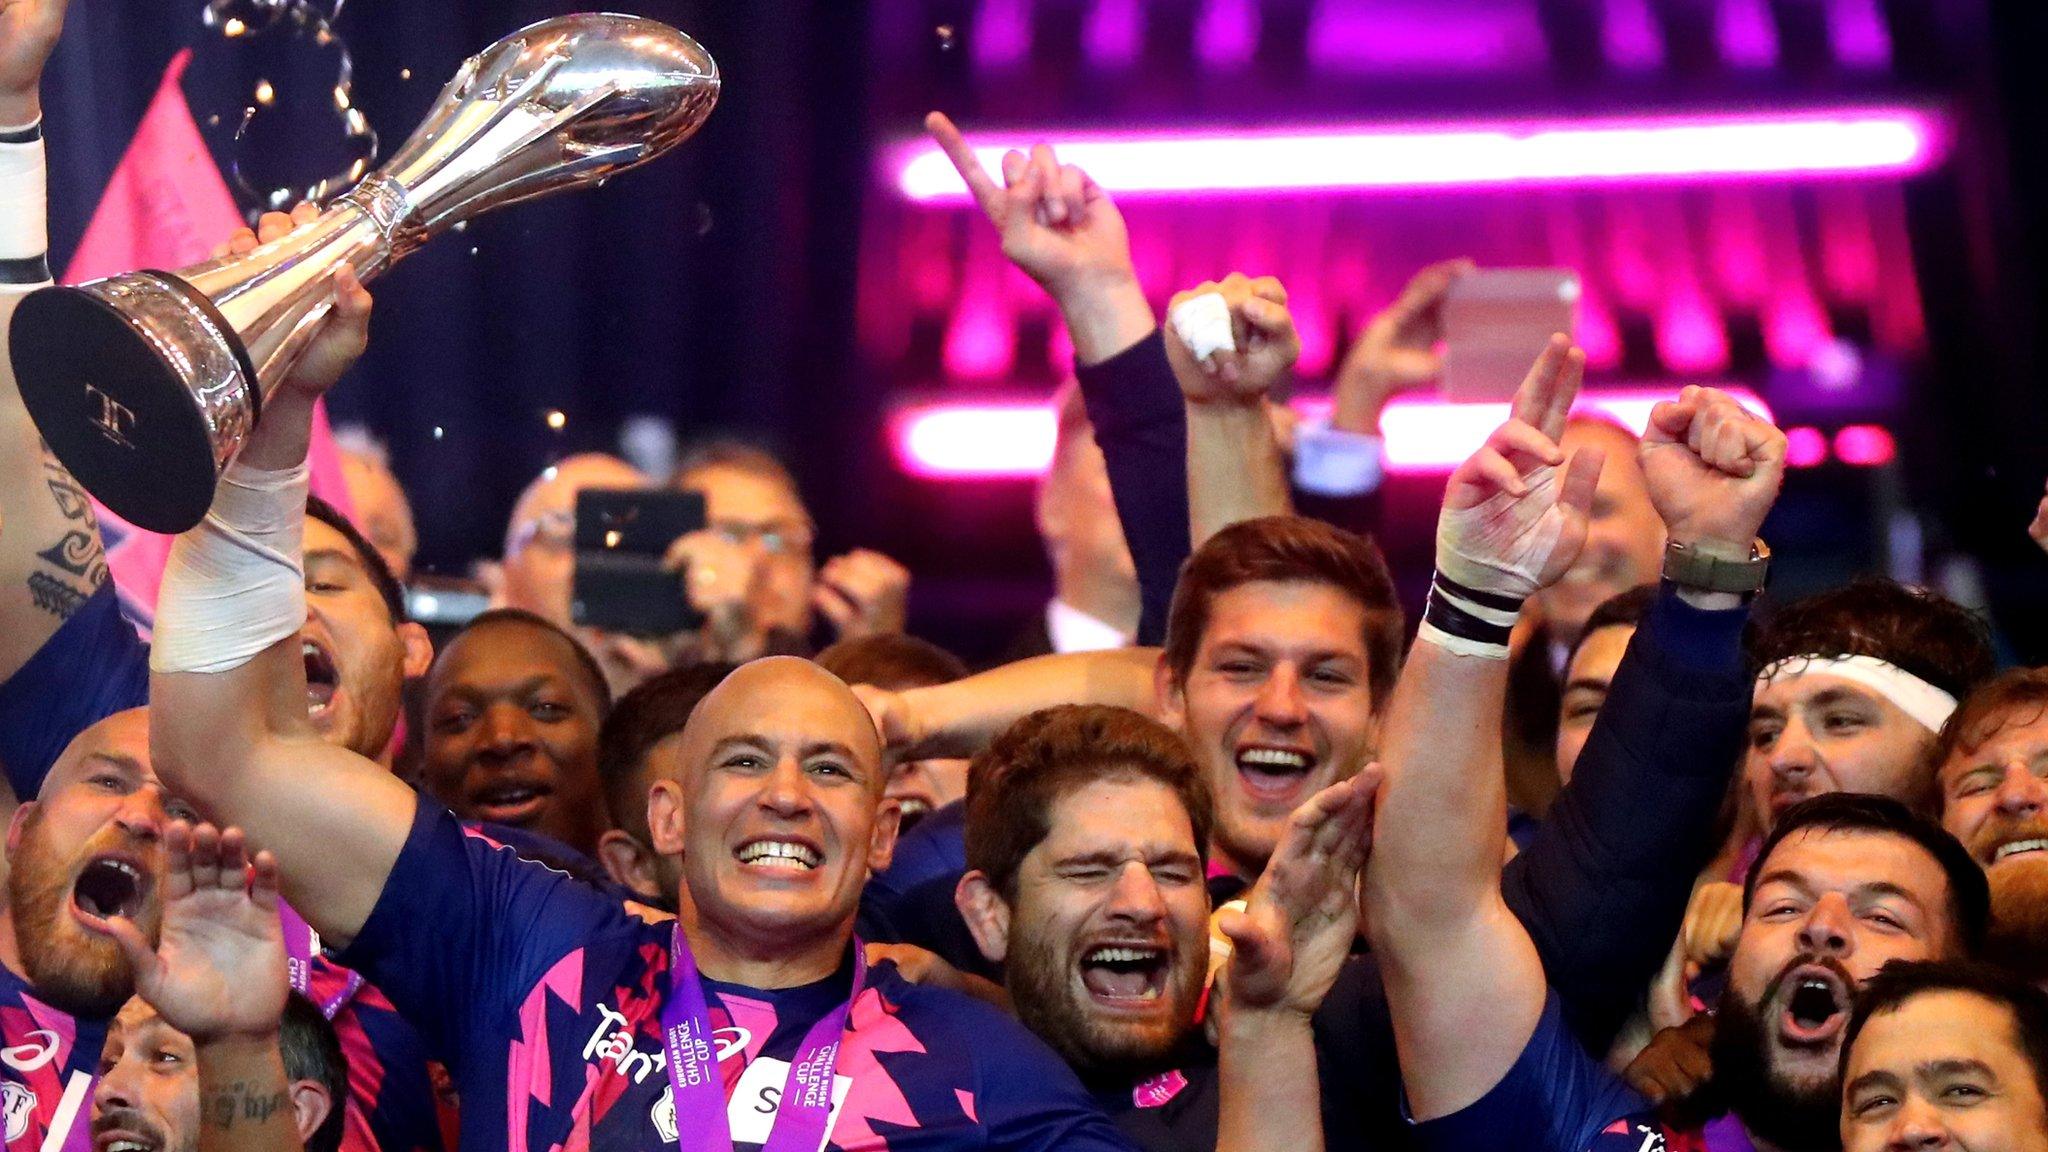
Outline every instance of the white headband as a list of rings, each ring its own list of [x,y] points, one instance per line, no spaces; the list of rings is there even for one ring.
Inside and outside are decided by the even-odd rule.
[[[1878,693],[1931,732],[1938,733],[1959,704],[1955,697],[1922,679],[1876,657],[1860,655],[1834,657],[1811,655],[1786,658],[1765,669],[1758,679],[1763,686],[1809,674],[1830,675],[1856,683]]]

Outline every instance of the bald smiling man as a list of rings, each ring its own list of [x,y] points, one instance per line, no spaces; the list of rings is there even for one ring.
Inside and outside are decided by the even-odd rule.
[[[684,728],[678,778],[653,784],[648,814],[655,850],[680,861],[679,921],[649,924],[612,899],[462,830],[455,817],[360,757],[319,742],[276,685],[304,672],[289,638],[228,672],[160,672],[153,684],[165,703],[152,731],[172,776],[208,811],[244,826],[252,842],[275,847],[287,893],[329,944],[343,948],[446,1055],[462,1096],[463,1139],[485,1147],[757,1147],[791,1138],[841,1149],[1122,1149],[1128,1146],[1062,1061],[1013,1019],[955,993],[909,983],[887,962],[868,969],[853,936],[854,913],[867,876],[889,863],[897,828],[871,720],[847,686],[808,661],[773,657],[742,667],[704,699]]]

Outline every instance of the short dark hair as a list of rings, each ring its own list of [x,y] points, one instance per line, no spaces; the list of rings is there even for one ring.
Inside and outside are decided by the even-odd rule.
[[[646,844],[650,838],[647,816],[647,789],[639,784],[646,757],[657,744],[683,729],[697,704],[738,666],[730,663],[703,662],[672,669],[650,678],[621,697],[605,720],[599,732],[597,767],[612,824]]]
[[[1104,705],[1064,705],[1025,715],[975,757],[969,769],[964,828],[967,868],[982,872],[1006,899],[1014,899],[1017,872],[1026,856],[1050,833],[1052,808],[1062,795],[1098,780],[1131,777],[1156,781],[1173,790],[1187,810],[1199,854],[1206,863],[1214,810],[1206,780],[1179,736],[1159,723],[1130,710]]]
[[[1805,831],[1887,834],[1910,841],[1933,857],[1946,875],[1949,897],[1949,911],[1962,957],[1974,957],[1983,947],[1990,916],[1990,894],[1984,871],[1956,838],[1937,824],[1890,797],[1872,794],[1839,792],[1812,797],[1788,808],[1779,818],[1747,872],[1743,892],[1743,908],[1746,915],[1763,869],[1775,849],[1790,836]]]
[[[928,641],[902,634],[879,634],[838,641],[815,656],[815,662],[848,684],[865,684],[892,691],[950,683],[966,677],[970,671],[959,657]]]
[[[1874,1017],[1897,1010],[1916,996],[1941,992],[1966,993],[2006,1008],[2013,1018],[2014,1038],[2032,1070],[2036,1088],[2044,1102],[2048,1102],[2048,995],[2024,980],[1994,965],[1972,961],[1890,961],[1859,990],[1841,1050],[1842,1069],[1846,1076],[1850,1054],[1861,1032]]]
[[[1654,584],[1638,585],[1613,596],[1598,605],[1587,619],[1572,647],[1566,661],[1567,665],[1574,659],[1588,636],[1599,630],[1612,627],[1638,628],[1647,616],[1658,595],[1658,586]]]
[[[1364,641],[1368,659],[1368,684],[1375,710],[1386,707],[1398,674],[1406,626],[1390,572],[1377,546],[1369,539],[1317,520],[1298,516],[1275,516],[1243,521],[1217,532],[1184,563],[1169,609],[1165,658],[1177,684],[1187,683],[1216,597],[1232,589],[1256,581],[1315,583],[1334,587],[1359,603],[1365,612]]]
[[[1965,697],[1944,725],[1931,757],[1937,771],[1952,757],[1973,752],[2015,719],[2018,712],[2025,710],[2031,714],[2020,724],[2032,724],[2048,713],[2048,668],[2019,668],[2006,671],[1977,686]]]
[[[311,1080],[327,1088],[332,1107],[318,1129],[305,1141],[306,1152],[337,1152],[341,1144],[349,1100],[348,1060],[332,1024],[312,1001],[297,992],[290,992],[280,1025],[280,1054],[289,1081]]]
[[[394,626],[408,621],[403,588],[382,556],[353,523],[330,503],[320,497],[308,495],[307,516],[332,528],[346,539],[357,555],[358,561],[383,599]]]
[[[1760,624],[1753,622],[1746,640],[1754,669],[1759,673],[1784,660],[1805,656],[1868,656],[1880,659],[1960,699],[1995,672],[1997,664],[1986,623],[1973,612],[1942,596],[1883,578],[1861,577],[1846,585],[1787,604]]]
[[[485,612],[468,621],[436,652],[426,677],[430,681],[440,665],[463,638],[484,628],[501,625],[517,625],[529,627],[551,634],[564,642],[572,652],[577,664],[588,680],[599,705],[598,720],[600,724],[609,717],[613,702],[607,677],[591,653],[572,634],[533,612],[516,608],[497,608]]]

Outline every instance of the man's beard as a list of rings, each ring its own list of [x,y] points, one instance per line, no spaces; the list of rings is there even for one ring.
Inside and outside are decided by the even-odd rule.
[[[1145,1069],[1166,1060],[1195,1029],[1194,1016],[1207,970],[1200,961],[1178,953],[1166,974],[1161,996],[1172,997],[1173,1016],[1165,1026],[1102,1023],[1092,1017],[1087,1005],[1076,1001],[1070,979],[1070,967],[1048,942],[1028,937],[1013,942],[1023,945],[1012,952],[1005,965],[1005,982],[1018,1018],[1080,1073],[1092,1076]]]
[[[1990,889],[1992,914],[1986,939],[1986,959],[2033,983],[2048,979],[2048,861],[2025,855],[2003,865],[1987,866],[1986,874]],[[2048,838],[2048,823],[2037,819],[2011,820],[2000,817],[1987,822],[1971,839],[1969,850],[1980,861],[1990,856],[1997,845],[2021,839]]]
[[[108,1131],[124,1130],[152,1140],[161,1152],[195,1152],[198,1145],[197,1131],[179,1133],[176,1144],[172,1143],[172,1134],[139,1110],[117,1106],[102,1110],[96,1109],[91,1119],[91,1130],[95,1138]],[[232,1097],[223,1099],[223,1103],[232,1104]],[[197,1093],[196,1083],[192,1090]]]
[[[1804,955],[1795,958],[1767,987],[1757,1006],[1743,1002],[1731,985],[1720,999],[1711,1051],[1713,1085],[1752,1136],[1789,1152],[1829,1152],[1840,1147],[1840,1077],[1830,1076],[1820,1083],[1796,1081],[1772,1068],[1771,1024],[1764,1012],[1778,1001],[1778,992],[1787,975],[1801,966],[1817,963],[1835,970],[1849,989],[1856,983],[1834,962]]]
[[[38,838],[38,823],[32,814],[6,881],[18,952],[35,996],[73,1015],[91,1019],[111,1018],[133,994],[133,970],[115,939],[87,929],[69,914],[73,877]],[[81,861],[109,848],[108,839],[126,840],[118,834],[95,837],[77,856]],[[159,926],[155,909],[148,908],[137,925],[152,942]]]

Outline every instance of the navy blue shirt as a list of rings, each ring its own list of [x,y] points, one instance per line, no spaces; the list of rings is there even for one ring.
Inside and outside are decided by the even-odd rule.
[[[122,612],[114,586],[109,582],[96,591],[13,676],[0,683],[0,762],[18,799],[32,800],[62,752],[79,733],[111,715],[148,703],[148,647]]]
[[[1508,1073],[1481,1099],[1458,1112],[1413,1126],[1414,1146],[1421,1152],[1658,1152],[1690,1146],[1686,1138],[1661,1124],[1649,1103],[1600,1062],[1593,1059],[1567,1027],[1555,994],[1549,996],[1534,1032]]]
[[[461,1093],[463,1145],[474,1148],[640,1150],[662,1147],[695,1118],[677,1115],[662,1043],[660,1013],[669,991],[671,923],[649,924],[586,885],[464,831],[448,811],[424,800],[374,910],[343,959],[369,975],[445,1057]],[[1009,1016],[962,995],[909,983],[883,963],[856,1000],[839,1054],[829,1147],[851,1152],[994,1148],[1120,1152],[1130,1146],[1059,1058]],[[706,982],[735,1147],[758,1147],[793,1054],[808,1026],[849,995],[850,968],[816,985],[770,992]]]

